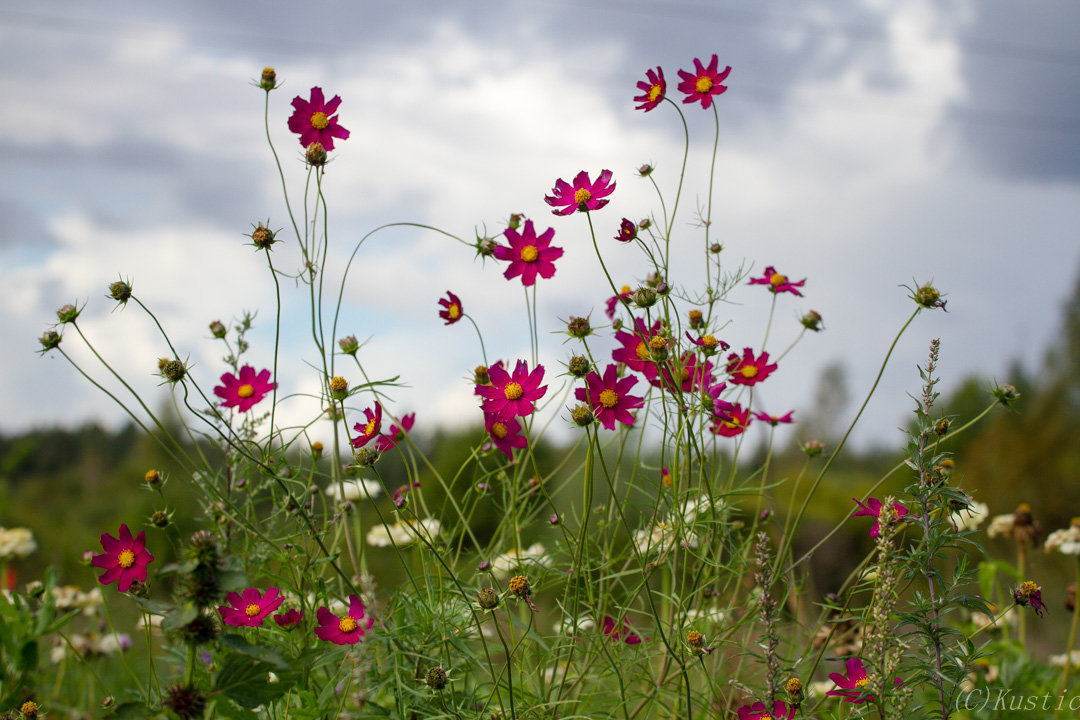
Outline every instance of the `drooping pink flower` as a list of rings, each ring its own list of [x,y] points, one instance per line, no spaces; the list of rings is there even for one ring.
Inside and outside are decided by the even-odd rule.
[[[380,403],[376,400],[374,409],[364,409],[366,422],[355,424],[353,429],[357,434],[351,441],[353,448],[361,448],[370,442],[378,436],[381,428],[382,412],[382,408]]]
[[[662,69],[659,65],[655,70],[651,69],[646,71],[646,80],[637,82],[637,88],[643,91],[642,95],[635,97],[633,101],[642,103],[634,108],[647,112],[658,106],[664,99],[666,95],[666,83]]]
[[[637,224],[626,218],[621,219],[619,230],[613,239],[620,242],[628,243],[637,238],[638,230]]]
[[[549,228],[537,237],[532,220],[526,220],[521,234],[510,226],[503,232],[510,246],[495,245],[494,255],[497,259],[511,263],[504,273],[504,277],[509,280],[521,275],[522,284],[527,287],[535,284],[537,275],[544,278],[551,278],[556,270],[554,262],[563,255],[563,249],[549,245],[554,237],[554,228]]]
[[[269,381],[271,373],[268,368],[256,373],[253,367],[246,365],[241,367],[237,376],[225,372],[220,378],[222,385],[214,387],[213,392],[223,401],[219,404],[223,407],[236,407],[241,412],[246,412],[259,402],[276,387],[276,383]]]
[[[802,293],[797,288],[801,287],[807,282],[805,278],[797,282],[791,282],[787,276],[779,273],[773,266],[767,266],[762,277],[758,278],[752,278],[749,284],[767,285],[770,291],[776,294],[787,292],[802,297]]]
[[[106,570],[98,577],[101,584],[117,583],[117,590],[126,593],[134,581],[145,582],[147,577],[147,565],[155,559],[145,548],[145,531],[141,531],[133,538],[127,525],[120,524],[117,539],[107,533],[101,534],[100,541],[105,553],[92,556],[91,565]]]
[[[293,132],[299,134],[299,142],[305,148],[315,142],[319,143],[328,151],[334,150],[334,138],[348,139],[350,132],[338,123],[336,113],[342,99],[336,94],[329,102],[325,102],[323,91],[320,87],[312,87],[309,101],[297,96],[291,101],[294,111],[288,121],[288,127]]]
[[[790,411],[782,416],[771,415],[763,411],[754,412],[754,417],[759,420],[768,423],[774,427],[781,423],[788,424],[793,423],[793,411]]]
[[[734,403],[726,412],[715,414],[714,423],[711,429],[714,434],[726,437],[733,437],[742,434],[751,422],[748,408],[744,409],[740,404]]]
[[[354,644],[360,641],[368,630],[373,626],[373,618],[365,618],[365,607],[359,596],[350,594],[350,603],[348,612],[345,616],[340,618],[335,615],[326,607],[319,607],[316,614],[316,618],[319,625],[315,630],[316,637],[340,645]]]
[[[576,211],[586,212],[600,209],[608,203],[607,196],[611,194],[615,187],[611,171],[604,169],[595,182],[590,181],[587,172],[583,170],[575,177],[572,185],[561,178],[557,180],[550,196],[545,196],[545,202],[554,208],[553,213],[557,215],[569,215]]]
[[[512,460],[514,448],[524,449],[528,443],[526,436],[522,433],[523,427],[516,419],[512,417],[505,420],[499,420],[495,414],[488,412],[485,416],[485,428],[494,446]]]
[[[238,626],[255,627],[260,626],[265,618],[280,607],[284,600],[277,588],[270,587],[264,594],[255,588],[248,588],[241,593],[231,592],[226,596],[227,605],[218,606],[218,609],[224,623],[231,626]]]
[[[518,416],[524,417],[532,414],[535,408],[534,403],[546,394],[547,386],[539,385],[543,381],[544,371],[543,365],[538,365],[530,372],[525,361],[518,360],[512,374],[507,372],[503,367],[493,365],[489,369],[490,385],[476,387],[476,393],[484,399],[482,406],[484,413],[496,415],[495,419],[504,422]]]
[[[699,59],[695,58],[694,63],[695,69],[693,73],[682,70],[677,71],[682,81],[678,85],[678,90],[686,95],[682,103],[691,103],[700,101],[703,108],[708,109],[711,105],[713,96],[719,95],[727,91],[727,86],[722,84],[732,69],[728,65],[722,72],[718,72],[718,57],[714,53],[707,68],[703,65]]]
[[[870,497],[865,505],[854,497],[853,500],[859,507],[853,512],[852,517],[865,516],[871,516],[876,519],[870,530],[869,535],[872,539],[880,536],[880,522],[879,518],[883,504],[878,498]],[[898,502],[894,502],[893,505],[897,518],[901,518],[909,514],[909,510]]]
[[[751,386],[763,381],[778,368],[777,364],[768,364],[769,354],[764,351],[755,358],[752,348],[745,348],[741,357],[735,353],[729,354],[728,359],[727,371],[730,375],[730,380],[733,384]]]
[[[624,618],[622,622],[618,623],[610,616],[605,615],[602,624],[602,630],[603,634],[613,641],[621,641],[628,645],[637,645],[642,642],[642,638],[637,634],[632,631],[629,621]]]
[[[415,413],[410,413],[402,416],[400,426],[391,423],[390,432],[379,436],[375,448],[381,452],[386,452],[396,447],[397,443],[403,440],[408,432],[412,429],[415,421]]]
[[[785,702],[777,700],[774,703],[772,711],[770,713],[763,702],[759,701],[751,705],[744,705],[737,710],[739,720],[790,720],[795,717],[796,707],[793,705],[789,707]]]
[[[438,312],[439,317],[445,320],[445,325],[451,325],[461,320],[463,316],[463,311],[460,298],[451,291],[447,290],[447,298],[440,298],[437,303],[445,309]]]
[[[602,378],[596,371],[591,372],[585,377],[586,387],[574,390],[576,399],[589,405],[597,419],[605,429],[614,430],[616,421],[621,422],[628,427],[633,427],[636,418],[629,411],[640,408],[644,405],[644,398],[628,394],[639,379],[630,376],[619,379],[617,375],[617,365],[608,363]]]
[[[719,340],[709,333],[695,338],[688,331],[684,334],[688,340],[695,345],[701,348],[704,355],[710,356],[718,352],[726,351],[731,346],[726,341]]]
[[[828,678],[838,685],[837,689],[827,691],[825,695],[843,698],[846,703],[861,704],[874,701],[874,696],[865,694],[864,688],[870,681],[863,663],[860,658],[850,658],[845,661],[845,674],[835,673],[830,673]],[[894,685],[900,685],[903,681],[898,677],[893,680]]]
[[[612,360],[623,363],[631,370],[642,374],[650,382],[656,378],[658,374],[657,364],[653,359],[649,346],[649,342],[652,338],[657,337],[661,329],[661,321],[657,321],[649,328],[645,327],[645,322],[640,318],[635,318],[633,332],[617,331],[615,339],[622,346],[613,351]]]
[[[1031,580],[1023,582],[1013,593],[1016,605],[1025,606],[1030,605],[1040,618],[1047,607],[1042,599],[1041,592],[1041,587]]]
[[[608,298],[605,303],[605,314],[609,320],[614,320],[616,311],[616,307],[619,303],[620,299],[629,300],[633,294],[630,286],[624,285],[620,290],[618,295],[614,295]]]
[[[727,387],[726,382],[717,382],[711,379],[701,390],[703,406],[716,417],[722,418],[730,414],[731,410],[736,406],[732,403],[724,400],[720,396],[726,391]]]
[[[290,630],[298,626],[302,620],[302,611],[293,608],[291,608],[284,613],[273,615],[274,619],[277,624],[284,629]]]

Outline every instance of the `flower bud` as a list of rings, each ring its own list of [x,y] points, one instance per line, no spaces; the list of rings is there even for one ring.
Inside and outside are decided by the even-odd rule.
[[[477,255],[483,257],[489,257],[493,255],[496,244],[495,239],[488,237],[478,237],[475,246]]]
[[[948,433],[949,425],[949,419],[943,418],[935,425],[934,430],[935,435],[940,437],[945,435]]]
[[[993,388],[991,395],[1003,405],[1007,406],[1019,398],[1021,395],[1013,385],[1007,384]]]
[[[584,405],[579,405],[571,410],[571,416],[575,424],[582,427],[588,426],[590,424],[595,420],[594,414],[590,408]]]
[[[723,247],[720,243],[712,243],[709,248],[710,253],[714,254],[718,254],[722,251]]]
[[[521,213],[512,213],[509,217],[508,224],[509,227],[516,230],[520,228],[525,215]]]
[[[647,163],[640,166],[637,171],[640,177],[647,177],[653,172],[654,166]]]
[[[310,167],[321,167],[325,166],[328,157],[327,152],[323,145],[318,142],[314,142],[307,146],[305,154],[305,160]]]
[[[659,335],[652,337],[647,343],[651,358],[655,361],[661,362],[667,359],[668,355],[668,350],[669,344],[667,338]]]
[[[646,230],[651,227],[652,222],[650,218],[645,218],[640,220],[637,227],[641,230]]]
[[[145,481],[150,488],[156,488],[162,485],[162,478],[160,472],[155,469],[150,469],[145,473],[144,478]]]
[[[253,231],[250,236],[255,247],[262,250],[269,249],[275,241],[275,233],[266,226],[261,221]]]
[[[801,324],[807,329],[814,331],[821,331],[822,316],[817,311],[811,310],[809,312],[800,318]]]
[[[584,338],[592,333],[589,318],[571,316],[567,326],[567,333],[572,337],[579,338]]]
[[[493,588],[485,588],[478,592],[477,597],[478,603],[481,608],[487,610],[492,610],[498,607],[500,603],[500,599],[498,594]]]
[[[269,66],[263,68],[259,83],[259,87],[267,92],[271,91],[277,87],[276,82],[276,72],[274,68]]]
[[[357,339],[353,334],[339,339],[338,343],[343,353],[353,356],[355,355],[359,348],[359,344]]]
[[[912,296],[916,303],[922,307],[929,309],[945,308],[946,302],[939,291],[930,284],[925,284],[917,289]]]
[[[66,304],[56,311],[57,318],[63,323],[67,323],[74,322],[75,320],[82,311],[74,305],[70,304]]]
[[[479,365],[474,370],[474,383],[477,385],[488,385],[491,383],[489,374],[489,370],[487,366]]]
[[[448,680],[446,671],[441,667],[436,666],[429,669],[426,674],[425,679],[426,684],[431,688],[435,690],[441,690],[446,687]]]
[[[569,373],[575,377],[580,378],[585,376],[590,372],[591,365],[587,357],[581,356],[572,356],[569,361],[568,366]]]
[[[330,393],[332,398],[336,400],[343,400],[347,398],[349,393],[347,380],[340,376],[333,376],[330,381]]]
[[[372,448],[364,447],[357,450],[354,454],[354,461],[358,467],[369,467],[375,464],[378,460],[380,456],[379,452]]]
[[[171,383],[176,383],[182,381],[186,374],[187,370],[186,366],[181,361],[175,360],[167,360],[163,363],[159,362],[159,368],[161,376]]]
[[[55,348],[60,344],[62,338],[60,334],[53,330],[48,330],[38,339],[42,347],[42,352],[46,352]]]
[[[124,305],[131,297],[132,293],[132,286],[128,283],[122,280],[111,283],[108,287],[109,291],[109,295],[112,299],[116,300]]]
[[[155,527],[164,528],[170,524],[170,519],[167,513],[159,510],[154,512],[151,517],[151,522]]]
[[[311,444],[311,455],[314,460],[317,460],[321,458],[324,450],[324,446],[319,440]]]
[[[696,309],[691,309],[688,314],[690,329],[699,329],[704,327],[703,311]]]
[[[642,287],[635,291],[632,297],[633,302],[640,308],[648,308],[655,304],[657,299],[657,294],[655,290],[649,287]]]
[[[810,440],[803,444],[802,448],[808,457],[812,458],[821,455],[824,451],[825,447],[822,442],[815,440]]]
[[[227,333],[227,328],[220,320],[214,320],[209,325],[209,329],[213,336],[218,339],[221,339],[225,337]]]

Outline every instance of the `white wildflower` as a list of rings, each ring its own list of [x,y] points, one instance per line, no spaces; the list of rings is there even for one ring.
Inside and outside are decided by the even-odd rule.
[[[1071,667],[1080,668],[1080,650],[1072,650],[1068,655],[1064,654],[1049,656],[1048,661],[1050,665],[1061,667],[1065,666],[1067,661]]]
[[[1080,522],[1074,521],[1072,525],[1068,528],[1057,530],[1051,533],[1047,538],[1045,544],[1046,551],[1049,552],[1056,550],[1061,553],[1067,555],[1080,555]]]
[[[431,518],[424,518],[417,523],[398,521],[391,525],[381,524],[372,528],[366,536],[366,541],[371,545],[377,547],[387,547],[392,545],[405,546],[415,543],[422,537],[430,541],[440,533],[441,525],[437,519]]]
[[[531,567],[538,567],[547,568],[552,566],[552,561],[542,543],[537,542],[525,549],[513,549],[497,556],[491,560],[491,572],[498,576],[509,576],[516,570],[520,568],[527,570]]]
[[[960,531],[977,529],[987,517],[989,509],[987,504],[975,501],[971,501],[968,508],[953,513],[950,517],[953,525]],[[1011,516],[1009,516],[1011,525]]]
[[[377,480],[361,478],[331,483],[324,492],[330,499],[340,502],[360,499],[375,498],[381,494],[382,488]]]
[[[990,538],[994,538],[1000,535],[1008,535],[1012,530],[1014,526],[1014,521],[1015,515],[1012,513],[995,516],[991,521],[987,529],[987,534]]]
[[[5,561],[16,558],[23,558],[29,555],[37,549],[37,544],[31,531],[26,528],[15,528],[7,529],[0,526],[0,560]]]

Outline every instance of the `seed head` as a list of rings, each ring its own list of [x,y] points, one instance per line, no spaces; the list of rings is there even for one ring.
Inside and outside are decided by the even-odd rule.
[[[477,255],[483,257],[489,257],[493,255],[496,244],[493,238],[487,237],[478,237],[475,246]],[[515,227],[512,223],[509,227]]]
[[[919,287],[913,294],[913,298],[917,304],[926,309],[933,309],[940,308],[944,309],[947,301],[943,300],[941,294],[938,290],[928,283]]]
[[[655,304],[657,299],[657,293],[652,287],[644,286],[635,291],[632,297],[633,302],[640,308],[648,308]]]
[[[171,383],[176,383],[182,381],[187,372],[187,368],[181,361],[173,359],[174,360],[163,359],[165,362],[159,361],[159,369],[161,376]]]
[[[305,154],[305,160],[310,167],[321,167],[325,166],[328,157],[327,152],[323,145],[318,142],[314,142],[307,146]]]
[[[443,690],[446,686],[448,681],[447,672],[441,667],[437,666],[429,669],[426,674],[425,679],[426,684],[431,688],[435,690]]]
[[[207,703],[207,697],[194,687],[189,685],[177,685],[167,691],[166,697],[161,704],[166,708],[173,711],[182,720],[191,720],[202,717]]]

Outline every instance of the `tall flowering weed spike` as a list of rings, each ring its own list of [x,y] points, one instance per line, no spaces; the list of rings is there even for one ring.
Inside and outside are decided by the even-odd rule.
[[[120,524],[117,539],[106,533],[101,535],[100,541],[105,553],[92,556],[91,565],[106,570],[98,578],[101,584],[109,584],[115,581],[120,592],[127,592],[135,580],[144,584],[147,578],[147,565],[155,559],[145,548],[145,531],[141,531],[133,538],[127,525]]]
[[[213,390],[214,394],[222,399],[221,407],[235,407],[241,412],[246,412],[262,400],[276,387],[276,383],[270,381],[270,369],[265,369],[257,373],[253,367],[246,365],[240,368],[238,375],[234,376],[230,373],[224,373],[220,378],[222,385],[216,386]]]
[[[703,109],[707,109],[711,106],[713,97],[722,94],[727,90],[727,86],[722,84],[732,69],[728,65],[722,72],[718,72],[718,56],[713,54],[708,67],[704,66],[699,59],[694,58],[694,73],[679,69],[678,73],[682,81],[678,85],[678,90],[686,95],[682,103],[700,102]]]
[[[522,232],[510,227],[503,232],[509,246],[497,245],[494,249],[494,254],[497,259],[511,263],[503,275],[508,280],[520,276],[523,285],[527,287],[535,284],[537,275],[546,279],[551,278],[555,273],[554,261],[563,255],[564,249],[550,246],[554,235],[554,228],[548,228],[542,235],[536,236],[534,224],[531,220],[526,220]]]
[[[802,293],[797,289],[805,285],[806,278],[796,282],[792,282],[787,276],[780,273],[772,266],[767,266],[764,271],[763,276],[758,278],[752,278],[749,283],[752,285],[766,285],[770,291],[776,294],[787,292],[802,297]]]
[[[494,365],[489,368],[490,385],[476,385],[475,393],[484,398],[482,407],[485,413],[494,415],[496,420],[504,422],[517,416],[526,417],[534,412],[535,402],[544,396],[548,386],[541,386],[544,374],[544,366],[538,365],[530,372],[525,361],[518,360],[512,374],[507,372],[502,366]]]
[[[320,639],[340,645],[347,645],[359,643],[365,634],[373,625],[373,618],[365,618],[365,606],[358,595],[350,595],[350,602],[347,614],[340,618],[335,615],[326,607],[319,607],[316,614],[316,619],[319,625],[315,631],[315,635]]]
[[[438,312],[439,317],[445,320],[445,325],[451,325],[461,320],[463,316],[463,311],[461,302],[459,297],[451,291],[447,290],[447,298],[440,298],[437,303],[445,309]]]
[[[658,67],[646,71],[646,80],[637,82],[637,88],[643,91],[642,95],[635,97],[633,101],[642,103],[634,108],[637,110],[650,111],[656,107],[665,99],[667,87],[662,68]]]
[[[636,420],[630,411],[641,408],[644,404],[644,398],[636,396],[631,396],[629,392],[637,382],[638,378],[630,376],[619,379],[617,375],[617,365],[608,363],[602,378],[595,370],[585,377],[586,387],[575,389],[575,399],[589,404],[596,418],[606,430],[614,430],[616,420],[631,428]]]
[[[327,103],[321,88],[316,86],[311,89],[309,101],[297,96],[292,101],[294,112],[288,120],[288,128],[299,135],[299,141],[302,147],[307,148],[313,143],[318,143],[328,151],[334,150],[334,138],[343,140],[349,138],[350,132],[339,124],[336,113],[341,101],[341,97],[336,95]]]
[[[365,409],[365,422],[355,424],[353,429],[358,434],[351,440],[353,448],[362,448],[377,437],[380,433],[382,417],[382,406],[377,400],[373,409]]]
[[[231,592],[226,596],[227,605],[219,606],[218,610],[224,623],[231,626],[239,626],[254,627],[261,626],[265,618],[278,609],[284,600],[277,588],[269,588],[264,594],[255,588],[248,588],[241,593]]]
[[[616,185],[612,180],[612,171],[604,169],[594,182],[590,180],[587,171],[583,170],[574,178],[572,185],[561,178],[557,180],[550,196],[545,196],[545,202],[555,208],[554,214],[564,216],[579,211],[586,212],[600,209],[610,202],[607,198],[613,191]]]

